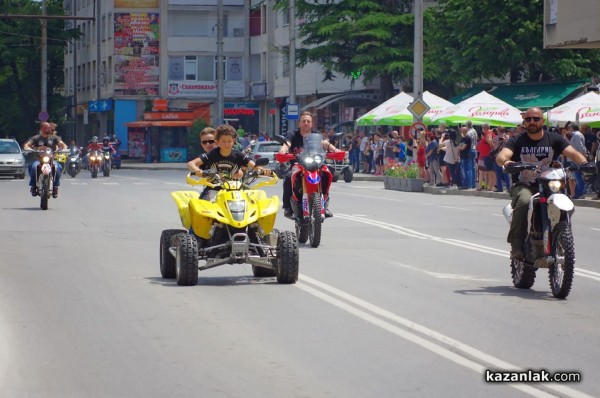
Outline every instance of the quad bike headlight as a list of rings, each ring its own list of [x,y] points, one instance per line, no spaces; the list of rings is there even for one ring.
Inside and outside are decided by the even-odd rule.
[[[563,181],[555,180],[554,181],[550,181],[548,184],[548,186],[551,192],[556,193],[562,190],[563,186]]]
[[[240,200],[236,201],[227,201],[227,204],[230,211],[234,220],[239,221],[243,221],[246,207],[246,201],[244,200]]]

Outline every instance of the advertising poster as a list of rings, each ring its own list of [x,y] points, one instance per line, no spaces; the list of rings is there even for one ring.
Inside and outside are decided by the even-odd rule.
[[[159,13],[115,13],[114,51],[115,57],[115,96],[142,95],[159,96],[159,79],[160,75],[159,60]]]
[[[115,0],[114,8],[159,8],[159,0]]]
[[[144,158],[146,150],[145,147],[145,132],[129,132],[128,141],[129,157],[134,158]]]

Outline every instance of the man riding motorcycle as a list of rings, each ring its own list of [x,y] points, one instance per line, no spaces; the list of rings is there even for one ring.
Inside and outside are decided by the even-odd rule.
[[[282,145],[279,153],[285,154],[290,152],[296,154],[302,151],[304,143],[303,138],[309,134],[318,132],[312,128],[312,116],[310,112],[304,112],[300,115],[299,122],[299,128],[288,134],[286,143]],[[291,175],[298,169],[293,165],[284,178],[283,187],[283,196],[282,200],[283,204],[284,214],[285,218],[293,218],[293,212],[291,207],[292,189]],[[321,186],[326,204],[329,199],[329,190],[331,183],[329,176],[324,173],[321,178]],[[331,152],[341,152],[336,147],[327,140],[322,141],[324,151]],[[325,217],[332,217],[333,215],[327,206],[325,212]],[[302,186],[300,182],[294,186]]]
[[[542,110],[536,106],[527,110],[523,117],[526,132],[511,137],[497,156],[496,161],[499,166],[503,167],[513,162],[523,161],[536,164],[544,170],[562,154],[578,164],[586,164],[586,158],[571,146],[560,134],[543,131],[544,119]],[[536,174],[531,171],[523,171],[518,176],[518,181],[510,188],[513,212],[512,219],[507,240],[511,245],[511,257],[520,260],[524,258],[523,244],[527,236],[529,199],[538,191],[535,178]]]
[[[23,146],[25,150],[30,150],[43,151],[48,148],[51,148],[54,152],[57,148],[62,150],[67,149],[67,145],[62,140],[59,136],[54,134],[50,123],[46,122],[42,122],[40,126],[39,134],[33,136]],[[37,196],[38,193],[35,181],[37,167],[40,163],[39,160],[35,160],[31,165],[29,169],[30,180],[29,183],[30,189],[32,196]],[[62,169],[59,163],[52,159],[56,171],[54,179],[52,195],[55,199],[58,195],[58,190],[60,183],[60,178]]]

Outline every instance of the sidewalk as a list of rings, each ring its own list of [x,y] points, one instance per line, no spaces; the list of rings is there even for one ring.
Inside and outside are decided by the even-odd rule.
[[[472,196],[510,200],[509,193],[499,193],[488,191],[463,190],[424,186],[424,193],[439,195],[449,195]],[[186,163],[145,163],[138,160],[131,160],[127,159],[122,161],[121,169],[154,170],[179,170],[183,171],[187,170]],[[583,207],[600,208],[600,200],[591,198],[596,196],[595,194],[582,199],[576,199],[574,202],[576,207]],[[380,181],[383,187],[383,176],[370,175],[361,173],[355,173],[353,177],[353,181]],[[341,180],[337,183],[344,183]]]

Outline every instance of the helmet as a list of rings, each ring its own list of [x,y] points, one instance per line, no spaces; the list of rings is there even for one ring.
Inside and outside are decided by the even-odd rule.
[[[92,138],[92,142],[96,143],[98,142],[98,138],[97,136],[93,136]]]
[[[108,136],[104,136],[106,137],[103,137],[102,141],[104,142],[102,143],[108,144],[110,142],[110,138]]]

